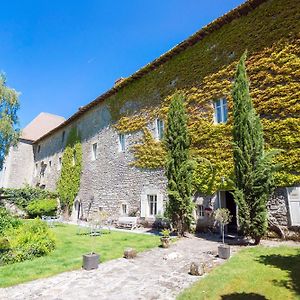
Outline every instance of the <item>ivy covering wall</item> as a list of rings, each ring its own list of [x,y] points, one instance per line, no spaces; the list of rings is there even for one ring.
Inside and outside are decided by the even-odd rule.
[[[71,209],[80,187],[80,180],[82,168],[82,147],[81,142],[80,135],[77,131],[77,128],[73,127],[70,131],[69,135],[68,135],[66,147],[63,154],[62,161],[62,165],[60,177],[57,184],[57,190],[61,202],[61,206],[66,208]]]
[[[265,139],[268,147],[283,149],[277,160],[283,167],[276,175],[277,186],[293,185],[300,182],[300,21],[300,9],[298,0],[269,0],[261,5],[252,12],[225,25],[146,75],[120,90],[117,94],[109,98],[107,102],[117,130],[126,133],[142,130],[145,136],[131,149],[135,156],[134,166],[144,168],[156,168],[163,167],[165,152],[163,145],[154,138],[146,126],[157,117],[165,119],[171,97],[178,89],[185,94],[187,109],[190,117],[189,128],[192,139],[192,155],[199,163],[195,178],[201,191],[231,188],[227,179],[232,175],[232,139],[231,135],[232,125],[231,113],[232,103],[231,92],[233,76],[238,59],[244,51],[248,50],[247,70],[251,84],[250,89],[256,110],[260,114],[264,128]],[[213,101],[222,97],[227,97],[229,109],[229,121],[225,124],[213,124]],[[211,181],[212,168],[214,175]]]

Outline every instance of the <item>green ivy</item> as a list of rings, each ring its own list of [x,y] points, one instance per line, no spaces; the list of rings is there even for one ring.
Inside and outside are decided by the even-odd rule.
[[[80,186],[80,180],[82,168],[82,148],[80,135],[77,131],[77,128],[72,128],[70,132],[67,140],[67,144],[63,154],[62,161],[62,167],[60,177],[57,185],[57,189],[62,207],[70,210],[78,193]]]

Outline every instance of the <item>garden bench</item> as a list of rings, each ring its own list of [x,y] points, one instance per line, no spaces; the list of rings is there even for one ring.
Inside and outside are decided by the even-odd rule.
[[[117,222],[116,227],[121,228],[128,228],[132,230],[136,228],[138,224],[138,222],[137,224],[138,218],[136,217],[119,217],[118,221]]]
[[[47,223],[49,227],[54,227],[55,223],[58,223],[62,221],[62,218],[61,217],[57,218],[59,217],[43,216],[42,215],[42,220],[46,222]]]

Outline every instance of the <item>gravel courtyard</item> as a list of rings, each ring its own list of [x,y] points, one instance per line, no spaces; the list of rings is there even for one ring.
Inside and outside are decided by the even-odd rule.
[[[189,275],[188,273],[191,262],[205,262],[210,269],[224,261],[215,257],[218,244],[217,242],[195,237],[181,239],[175,243],[168,249],[157,248],[143,253],[138,254],[138,257],[132,260],[127,260],[123,258],[110,261],[99,265],[97,270],[89,271],[79,270],[70,272],[66,272],[52,277],[38,280],[8,288],[0,289],[0,299],[16,299],[20,300],[45,299],[61,300],[70,299],[74,300],[89,299],[144,299],[148,300],[155,299],[174,299],[178,293],[201,277]],[[237,251],[238,247],[232,247],[233,252]]]

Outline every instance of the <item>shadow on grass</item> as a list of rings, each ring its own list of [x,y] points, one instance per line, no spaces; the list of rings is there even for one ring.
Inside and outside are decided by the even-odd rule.
[[[284,287],[293,291],[297,294],[300,295],[300,250],[298,250],[296,255],[285,256],[281,255],[268,255],[260,256],[258,260],[261,263],[275,267],[288,272],[290,279],[286,280],[275,280],[273,281],[275,285],[279,286]]]
[[[266,300],[268,299],[264,296],[259,294],[253,293],[232,293],[234,294],[222,295],[221,298],[223,300]]]
[[[225,238],[225,242],[226,244],[234,246],[234,245],[241,246],[247,246],[251,245],[247,239],[241,236],[234,236],[226,235]],[[206,240],[211,241],[222,243],[222,237],[220,234],[212,233],[196,233],[195,236]]]

